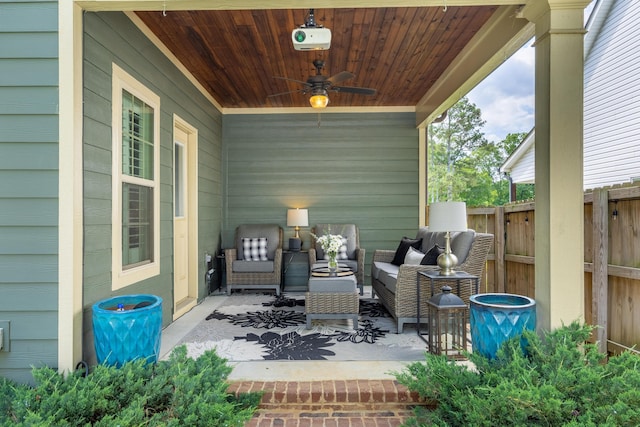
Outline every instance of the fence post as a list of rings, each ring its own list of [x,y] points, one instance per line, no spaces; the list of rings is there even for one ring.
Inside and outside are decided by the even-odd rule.
[[[593,262],[592,281],[592,324],[599,326],[595,331],[595,336],[599,351],[603,353],[607,353],[608,327],[608,257],[609,253],[608,242],[608,223],[609,219],[608,210],[608,190],[604,189],[594,189],[593,194],[593,251],[592,258]]]
[[[494,227],[495,233],[494,237],[495,245],[494,249],[495,261],[494,263],[495,267],[495,292],[501,293],[505,293],[505,280],[506,276],[505,265],[505,244],[506,232],[504,218],[504,207],[500,206],[495,208],[495,216],[494,214],[495,222]]]

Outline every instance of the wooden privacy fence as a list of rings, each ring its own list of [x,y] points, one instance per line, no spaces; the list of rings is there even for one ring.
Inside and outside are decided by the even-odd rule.
[[[585,308],[584,319],[587,323],[601,326],[595,332],[594,339],[599,343],[601,351],[617,352],[637,346],[640,342],[640,187],[636,184],[622,187],[612,187],[586,191],[584,195],[584,262]],[[488,256],[487,275],[482,292],[503,292],[523,295],[535,298],[535,202],[528,201],[494,208],[468,208],[468,226],[479,232],[487,232],[495,235],[494,251]]]

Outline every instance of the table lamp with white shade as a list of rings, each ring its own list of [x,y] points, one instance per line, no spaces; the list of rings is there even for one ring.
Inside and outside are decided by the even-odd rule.
[[[300,251],[302,243],[299,233],[300,227],[306,227],[309,225],[308,220],[308,209],[288,209],[287,214],[287,226],[291,227],[295,227],[295,234],[293,238],[289,239],[289,249],[293,251]]]
[[[461,232],[467,230],[466,202],[436,202],[429,205],[429,231],[436,232],[446,232],[445,239],[445,251],[437,258],[437,264],[440,268],[440,275],[451,275],[455,274],[454,268],[457,266],[458,260],[455,254],[451,253],[450,238],[450,232]]]

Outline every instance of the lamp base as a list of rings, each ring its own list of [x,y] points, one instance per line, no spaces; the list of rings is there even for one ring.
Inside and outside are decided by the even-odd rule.
[[[456,256],[453,253],[447,254],[442,253],[437,259],[437,263],[440,268],[439,275],[446,276],[454,275],[457,273],[454,269],[457,265],[458,261]]]
[[[289,241],[289,250],[292,251],[300,251],[301,249],[302,242],[301,239],[297,238],[290,238]]]
[[[457,256],[451,252],[450,241],[450,232],[446,232],[445,241],[445,249],[444,253],[440,254],[437,259],[437,264],[440,268],[440,275],[444,276],[448,276],[453,275],[456,273],[454,269],[457,266],[458,262]]]

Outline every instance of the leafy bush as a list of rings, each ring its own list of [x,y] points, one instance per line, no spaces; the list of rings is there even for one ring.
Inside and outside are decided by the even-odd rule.
[[[503,344],[495,360],[490,360],[476,353],[467,355],[477,370],[448,361],[445,356],[426,354],[426,363],[418,362],[409,365],[404,371],[395,374],[399,382],[416,391],[424,398],[435,400],[438,406],[433,411],[418,407],[406,425],[469,426],[605,426],[640,425],[640,357],[630,352],[606,359],[606,355],[599,353],[595,345],[585,343],[594,327],[574,323],[545,334],[542,340],[535,332],[525,331],[523,336],[528,342],[525,355],[517,336]]]
[[[37,368],[32,371],[37,386],[18,385],[5,379],[0,381],[0,425],[5,426],[214,426],[242,426],[253,416],[260,399],[260,394],[254,393],[237,396],[227,393],[227,378],[232,369],[211,350],[195,360],[187,357],[186,348],[182,346],[175,349],[168,361],[160,361],[156,364],[145,364],[143,360],[127,363],[120,368],[99,365],[85,377],[79,371],[66,377],[49,368]]]

